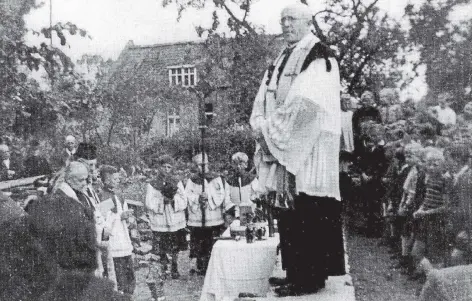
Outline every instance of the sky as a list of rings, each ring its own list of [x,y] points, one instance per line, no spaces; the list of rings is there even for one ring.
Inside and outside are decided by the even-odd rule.
[[[86,30],[92,38],[67,37],[68,44],[61,49],[76,62],[83,54],[98,54],[107,59],[116,59],[127,43],[132,40],[135,45],[148,45],[181,41],[191,41],[199,39],[194,28],[198,25],[208,26],[211,22],[211,9],[201,10],[190,9],[185,12],[180,21],[177,21],[177,8],[173,5],[163,8],[161,0],[36,0],[43,3],[42,7],[31,12],[25,19],[28,28],[36,30],[49,26],[50,1],[52,1],[52,23],[69,21]],[[279,17],[283,7],[300,0],[257,0],[253,6],[249,18],[254,24],[260,25],[267,33],[280,33]],[[403,15],[405,5],[409,3],[418,4],[425,0],[379,0],[378,4],[381,10],[400,21]],[[426,94],[427,90],[423,75],[416,79],[409,88],[401,92],[401,98],[412,97],[417,100]],[[472,13],[472,9],[462,9],[455,12],[451,18],[457,20],[468,18]],[[324,0],[308,0],[311,9],[316,12],[325,8]],[[39,38],[29,33],[27,41],[37,44]],[[59,41],[55,39],[54,44],[59,46]]]
[[[211,20],[211,14],[210,10],[200,11],[192,9],[184,13],[182,19],[177,23],[177,10],[175,6],[163,8],[161,4],[163,0],[41,0],[45,3],[42,8],[33,11],[25,18],[28,28],[37,30],[49,26],[49,1],[52,1],[53,23],[69,21],[88,31],[92,39],[86,39],[75,37],[69,39],[64,51],[75,60],[85,53],[92,54],[99,54],[106,58],[116,59],[120,52],[129,40],[133,40],[135,45],[147,45],[170,42],[194,40],[198,38],[195,31],[195,25],[208,25]],[[295,0],[260,0],[254,4],[250,16],[250,20],[261,26],[269,33],[280,33],[279,17],[281,10],[288,4],[295,2]],[[380,7],[396,18],[400,18],[403,13],[403,8],[408,0],[380,0]],[[310,0],[309,4],[314,12],[325,8],[322,0]],[[33,43],[38,40],[30,34],[28,40]]]

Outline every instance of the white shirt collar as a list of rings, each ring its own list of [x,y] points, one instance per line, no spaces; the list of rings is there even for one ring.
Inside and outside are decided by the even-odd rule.
[[[63,183],[60,183],[57,189],[62,191],[64,193],[69,197],[75,199],[73,200],[79,201],[77,194],[75,192],[70,185],[65,182],[61,182]]]

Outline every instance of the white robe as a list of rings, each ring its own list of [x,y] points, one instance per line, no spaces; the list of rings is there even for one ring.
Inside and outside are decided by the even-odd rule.
[[[351,111],[341,112],[342,140],[343,138],[344,148],[343,150],[349,152],[353,152],[354,150],[354,144],[353,133],[352,120],[353,112]]]
[[[265,95],[267,91],[267,73],[264,79],[255,100],[250,122],[253,130],[262,132],[271,154],[291,173],[295,175],[297,193],[304,193],[308,195],[322,197],[330,197],[340,200],[339,181],[339,155],[341,126],[340,93],[340,81],[338,65],[334,58],[329,58],[333,69],[327,73],[325,59],[318,59],[312,62],[307,69],[299,74],[293,81],[284,103],[279,107],[265,116],[264,111]],[[267,164],[261,160],[261,150],[259,145],[256,150],[255,161],[258,165],[258,171],[264,180],[264,175],[270,174],[270,170],[273,165]],[[299,44],[306,43],[304,38]],[[277,67],[273,76],[277,76]],[[266,107],[272,107],[267,102]]]

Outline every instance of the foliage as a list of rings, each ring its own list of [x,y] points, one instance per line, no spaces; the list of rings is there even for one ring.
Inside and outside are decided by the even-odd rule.
[[[223,37],[214,32],[209,34],[203,45],[205,57],[202,66],[199,70],[201,78],[205,80],[214,89],[222,89],[226,98],[225,108],[229,111],[224,126],[230,125],[236,123],[248,123],[252,108],[252,104],[255,96],[258,90],[264,73],[273,58],[280,47],[281,42],[273,37],[262,35],[255,37],[247,33],[238,34],[234,37]]]
[[[337,49],[338,58],[342,80],[350,93],[360,93],[367,87],[374,89],[395,85],[400,79],[402,75],[398,67],[407,63],[405,58],[398,51],[406,47],[406,34],[396,22],[387,15],[381,13],[377,5],[378,0],[327,0],[326,9],[317,13],[313,18],[317,36],[323,41]],[[188,1],[172,0],[164,0],[162,5],[177,4],[180,17],[185,9],[191,7],[200,9],[212,4],[214,8],[212,26],[208,28],[197,27],[197,32],[202,36],[206,36],[206,65],[211,67],[219,66],[201,76],[216,88],[214,72],[218,72],[228,90],[229,108],[234,110],[233,118],[230,122],[248,122],[253,100],[257,92],[263,74],[275,56],[277,50],[281,49],[282,43],[275,37],[268,36],[247,19],[251,11],[252,0],[192,0]],[[224,23],[231,31],[230,37],[220,32]],[[221,19],[221,10],[227,15],[226,24]],[[319,18],[323,19],[323,31],[319,23]],[[402,85],[406,85],[410,79],[406,79]]]
[[[251,130],[248,126],[243,126],[235,124],[231,127],[225,128],[210,128],[206,134],[205,145],[209,158],[209,161],[212,165],[214,169],[220,171],[225,168],[230,161],[231,156],[235,153],[240,151],[244,152],[251,157],[255,150],[255,145]],[[171,155],[177,159],[188,163],[194,155],[201,151],[201,134],[198,130],[180,130],[177,135],[167,138],[161,138],[156,140],[154,144],[143,152],[142,156],[149,165],[152,158],[165,154]]]
[[[62,98],[40,91],[36,82],[28,78],[28,74],[33,71],[44,71],[52,83],[59,81],[63,83],[63,76],[72,76],[74,65],[68,56],[63,53],[60,48],[49,45],[43,42],[38,45],[27,45],[24,38],[28,31],[25,27],[23,17],[36,7],[35,0],[20,0],[18,1],[7,1],[2,4],[0,12],[0,61],[2,65],[0,72],[0,80],[2,84],[0,88],[0,116],[3,130],[13,130],[17,133],[26,136],[39,133],[43,130],[50,127],[63,111],[64,107],[69,105]],[[33,34],[47,38],[51,38],[54,34],[59,38],[61,45],[66,45],[66,34],[86,36],[88,32],[69,22],[55,24],[49,28],[43,28],[39,32],[33,31]],[[15,121],[15,127],[11,128]]]
[[[317,34],[322,40],[338,49],[338,60],[340,64],[341,77],[349,93],[357,92],[358,95],[367,87],[374,90],[378,90],[384,87],[396,86],[402,77],[400,67],[406,63],[406,57],[398,51],[407,48],[406,33],[401,27],[399,23],[380,11],[377,0],[329,0],[326,4],[327,9],[317,12],[314,17],[314,22]],[[323,24],[327,29],[324,33],[318,21],[321,17]],[[408,79],[403,82],[403,87],[409,83]]]
[[[420,5],[410,5],[406,7],[405,12],[410,22],[411,26],[409,34],[409,39],[419,50],[421,54],[420,59],[416,66],[426,65],[427,69],[426,74],[426,81],[430,89],[429,101],[440,92],[445,91],[452,93],[455,97],[455,109],[461,110],[466,101],[470,101],[470,93],[472,74],[472,54],[470,50],[472,47],[472,20],[464,21],[457,24],[452,24],[449,18],[451,12],[462,7],[462,5],[470,4],[470,0],[444,0],[442,1],[427,1]]]
[[[119,81],[117,86],[111,87],[101,87],[100,94],[100,102],[107,114],[108,125],[106,131],[106,135],[102,138],[102,143],[110,147],[114,142],[137,151],[148,145],[152,138],[150,130],[154,119],[160,112],[165,112],[171,108],[176,108],[185,102],[191,102],[195,97],[190,91],[175,87],[170,87],[167,85],[156,85],[147,83],[132,76],[124,81]]]

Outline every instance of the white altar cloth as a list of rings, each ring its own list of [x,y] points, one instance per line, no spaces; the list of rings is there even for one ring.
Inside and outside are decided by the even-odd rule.
[[[206,274],[201,296],[200,301],[212,301],[233,300],[241,293],[251,293],[260,296],[265,296],[269,290],[269,284],[268,280],[271,276],[275,266],[277,258],[276,252],[279,239],[277,232],[274,237],[266,240],[258,241],[248,244],[244,236],[240,241],[230,240],[219,240],[214,245]]]

